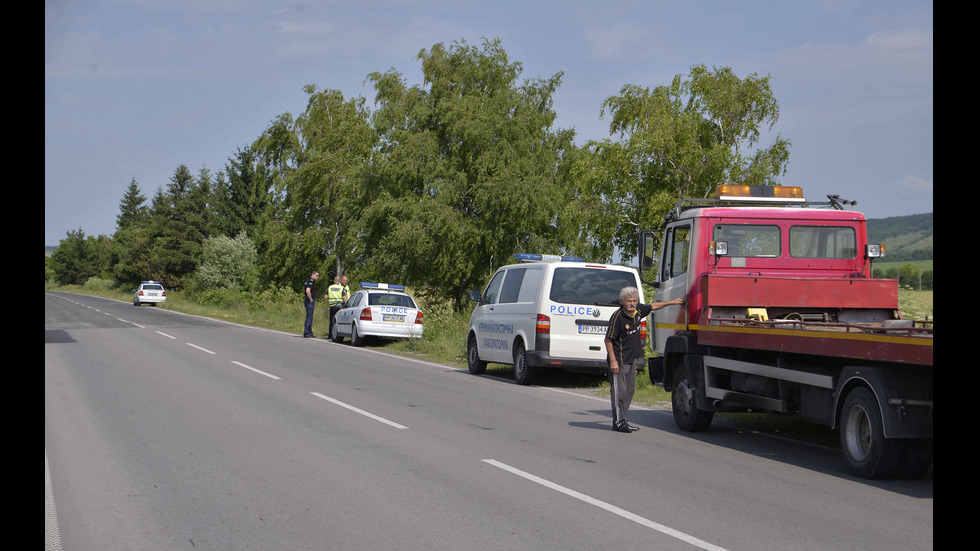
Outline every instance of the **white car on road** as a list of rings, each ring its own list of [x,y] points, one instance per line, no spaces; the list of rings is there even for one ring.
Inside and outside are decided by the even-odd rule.
[[[155,305],[166,301],[166,292],[160,281],[142,281],[136,289],[134,294],[134,298],[133,302],[134,306],[139,306],[145,303]]]
[[[383,283],[361,282],[360,287],[348,300],[344,307],[336,315],[332,332],[330,338],[335,342],[342,342],[345,337],[350,339],[353,346],[363,346],[365,337],[377,337],[390,339],[405,338],[421,338],[423,334],[423,314],[412,297],[404,292],[404,286]]]

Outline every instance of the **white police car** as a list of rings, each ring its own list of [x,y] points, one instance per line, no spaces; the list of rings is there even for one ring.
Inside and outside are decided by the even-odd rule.
[[[625,287],[637,287],[640,302],[644,300],[638,272],[632,268],[617,265],[589,263],[578,257],[521,253],[513,255],[521,263],[504,266],[498,269],[482,293],[478,290],[471,291],[469,298],[477,303],[472,313],[467,338],[467,353],[469,372],[479,374],[485,372],[487,363],[513,364],[516,383],[529,385],[538,370],[554,368],[589,373],[603,373],[608,368],[604,339],[610,317],[619,306],[619,293]],[[646,339],[646,319],[641,324],[641,333]]]
[[[166,301],[166,292],[160,281],[142,281],[135,290],[133,302],[134,306],[139,306],[145,303],[155,305]]]
[[[354,346],[363,346],[365,337],[396,338],[421,338],[423,334],[423,314],[412,297],[404,292],[404,286],[384,283],[361,282],[360,287],[348,300],[344,308],[337,312],[330,338],[335,342],[342,342],[346,336]]]

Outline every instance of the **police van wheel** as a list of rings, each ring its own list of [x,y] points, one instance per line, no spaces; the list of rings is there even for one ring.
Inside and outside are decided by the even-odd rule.
[[[482,374],[486,372],[487,362],[480,360],[478,351],[476,338],[472,335],[468,341],[468,347],[467,356],[469,372],[472,374]]]
[[[514,363],[515,381],[521,385],[527,385],[531,383],[534,375],[532,368],[527,364],[527,356],[525,347],[523,343],[519,343],[515,351],[514,358]]]

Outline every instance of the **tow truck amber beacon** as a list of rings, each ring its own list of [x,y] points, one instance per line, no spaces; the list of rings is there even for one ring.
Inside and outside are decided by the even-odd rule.
[[[911,477],[924,475],[933,461],[933,321],[903,319],[898,309],[898,285],[895,279],[872,279],[872,263],[885,255],[885,245],[868,243],[866,218],[859,212],[843,210],[854,203],[831,194],[826,202],[808,202],[799,187],[719,186],[714,199],[680,199],[666,215],[660,229],[639,232],[640,273],[655,290],[655,302],[686,298],[687,305],[653,312],[652,344],[658,355],[648,361],[650,380],[672,392],[673,415],[678,428],[691,432],[707,430],[715,412],[765,412],[800,415],[804,419],[839,429],[842,453],[852,472],[866,478]]]

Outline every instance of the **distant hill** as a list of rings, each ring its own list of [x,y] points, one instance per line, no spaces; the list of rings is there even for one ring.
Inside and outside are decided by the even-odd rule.
[[[886,258],[889,262],[894,261],[917,260],[933,260],[933,213],[929,213],[874,219],[868,219],[867,224],[870,243],[884,243],[886,247]]]

